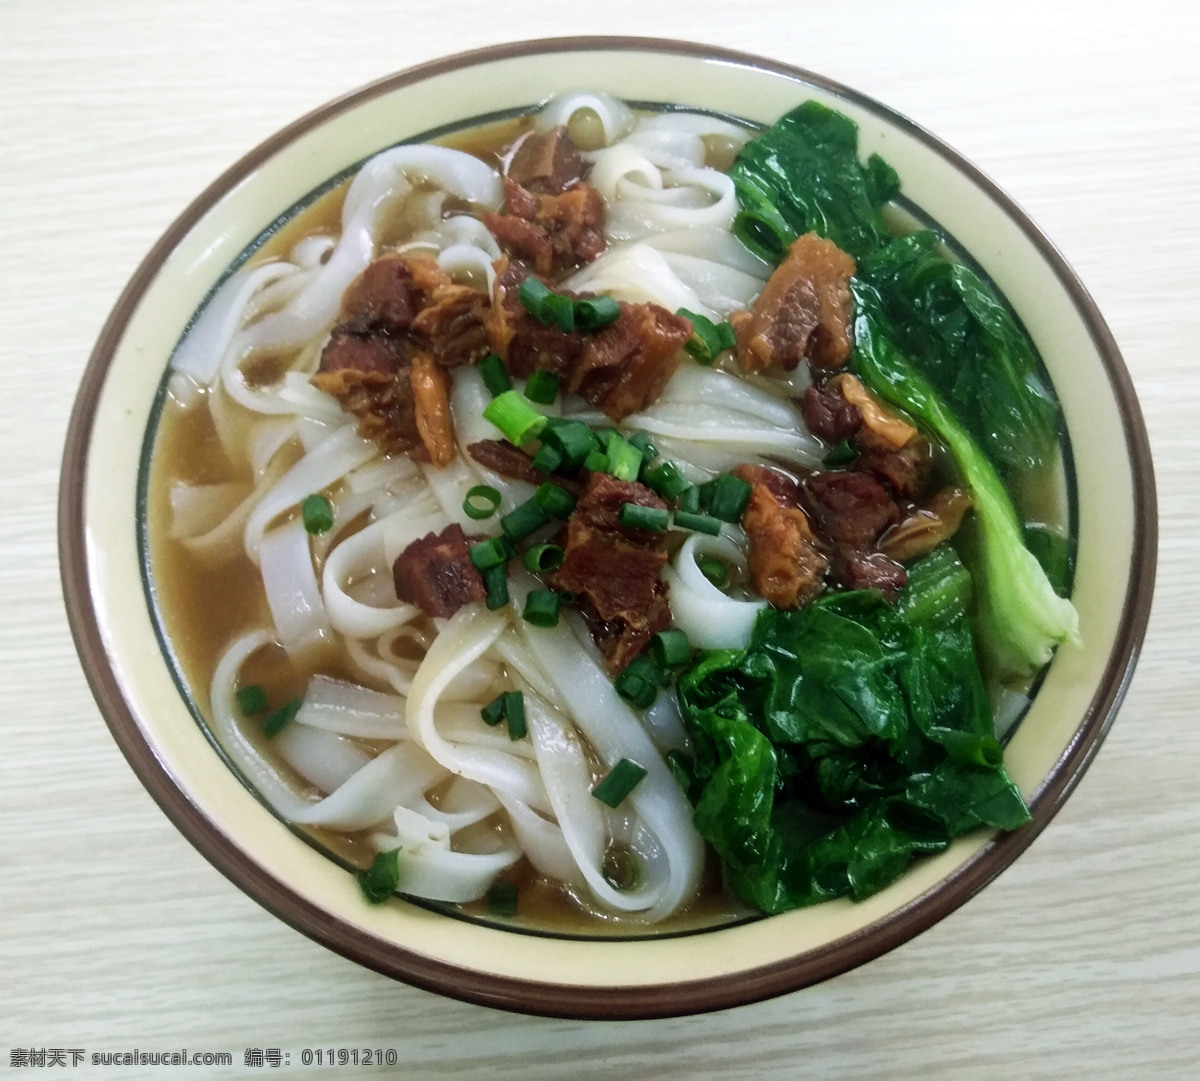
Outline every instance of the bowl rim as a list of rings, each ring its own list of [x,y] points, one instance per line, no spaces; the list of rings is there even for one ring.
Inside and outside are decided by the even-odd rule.
[[[475,1004],[524,1013],[576,1019],[641,1019],[699,1013],[755,1002],[820,982],[878,957],[916,936],[962,905],[1009,866],[1052,820],[1100,748],[1132,677],[1149,618],[1157,558],[1157,503],[1149,440],[1132,382],[1115,340],[1094,301],[1059,251],[1017,204],[984,173],[932,133],[882,103],[850,87],[806,69],[720,46],[662,38],[603,35],[530,39],[465,51],[406,68],[332,99],[280,129],[225,170],[186,207],[144,257],[116,301],[88,359],[69,420],[62,458],[58,511],[60,575],[70,630],[90,689],[123,755],[158,806],[197,850],[240,889],[281,920],[349,960],[418,987]],[[179,789],[140,728],[109,662],[91,588],[85,505],[85,479],[100,393],[127,325],[145,291],[181,240],[239,180],[300,136],[361,103],[425,79],[488,62],[551,53],[601,50],[688,56],[779,75],[826,90],[909,134],[965,175],[1008,215],[1059,280],[1085,325],[1111,387],[1130,463],[1134,508],[1128,586],[1111,651],[1087,711],[1030,804],[1031,821],[1020,830],[994,839],[937,885],[881,919],[815,950],[724,978],[627,987],[544,983],[464,969],[365,933],[283,885],[216,829],[185,791]]]

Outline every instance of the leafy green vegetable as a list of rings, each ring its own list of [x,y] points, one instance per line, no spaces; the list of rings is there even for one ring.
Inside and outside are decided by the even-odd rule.
[[[894,170],[883,159],[873,155],[865,167],[859,160],[857,150],[857,125],[847,117],[815,101],[808,101],[791,111],[743,148],[731,170],[741,208],[733,229],[746,246],[771,262],[778,262],[796,237],[812,230],[834,241],[841,248],[858,259],[879,248],[890,238],[878,209],[898,192],[900,182]]]
[[[1006,489],[990,460],[933,387],[900,348],[877,288],[857,279],[851,283],[855,301],[855,345],[850,366],[876,394],[917,418],[950,452],[973,497],[979,549],[976,580],[981,636],[1001,674],[1031,674],[1049,661],[1055,644],[1078,640],[1078,615],[1069,601],[1059,596],[1036,557],[1025,546],[1022,527]]]
[[[973,270],[938,253],[938,237],[928,230],[897,238],[859,263],[858,275],[878,291],[902,349],[995,463],[1005,470],[1035,468],[1049,463],[1056,450],[1058,405],[1041,380],[1034,348],[1007,308]]]
[[[381,904],[388,900],[398,888],[400,876],[399,867],[399,848],[388,851],[378,852],[369,868],[359,871],[356,876],[363,896],[370,904]]]
[[[1014,829],[1029,817],[1024,801],[1004,770],[970,628],[961,606],[955,615],[917,601],[893,609],[875,591],[828,594],[807,608],[793,611],[764,610],[748,650],[707,652],[678,682],[679,699],[697,754],[683,770],[698,829],[723,858],[727,883],[747,902],[771,914],[840,896],[862,899],[889,884],[920,854],[943,850],[953,837],[981,825]],[[943,593],[962,589],[963,566],[947,549],[917,575],[918,588]]]

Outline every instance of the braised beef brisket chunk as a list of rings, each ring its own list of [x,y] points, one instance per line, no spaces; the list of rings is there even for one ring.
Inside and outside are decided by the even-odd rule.
[[[359,419],[359,434],[375,442],[385,453],[408,453],[419,461],[429,459],[417,425],[416,407],[409,367],[404,367],[395,372],[364,371],[348,368],[316,373],[310,380],[313,384],[338,400],[342,408]]]
[[[819,548],[808,518],[802,509],[776,494],[780,489],[763,479],[755,479],[751,482],[751,494],[741,522],[749,541],[749,569],[755,592],[779,608],[792,608],[808,603],[824,589],[824,575],[829,562]],[[760,474],[783,476],[773,471],[763,469]]]
[[[536,370],[546,370],[562,378],[568,375],[586,345],[585,336],[579,332],[564,332],[553,325],[544,325],[526,310],[518,296],[520,285],[530,274],[528,270],[505,257],[498,261],[486,326],[492,350],[503,359],[509,374],[516,378],[526,378]]]
[[[395,255],[387,255],[374,260],[351,284],[343,295],[339,321],[359,333],[379,332],[398,335],[407,331],[424,301],[423,290],[408,259]]]
[[[354,371],[393,374],[406,363],[405,352],[400,343],[391,338],[380,335],[360,335],[343,326],[335,327],[321,354],[319,365],[320,372]]]
[[[621,301],[619,318],[589,339],[570,375],[568,389],[600,408],[616,422],[645,408],[658,399],[678,367],[680,351],[691,336],[692,328],[690,321],[655,304],[631,304]]]
[[[803,400],[803,411],[806,424],[811,433],[832,446],[852,438],[858,431],[862,422],[862,415],[858,407],[847,400],[837,387],[812,385],[806,389]]]
[[[855,471],[816,473],[806,478],[805,489],[822,533],[834,546],[854,551],[864,551],[872,548],[882,532],[899,519],[899,510],[895,500],[873,476]]]
[[[565,127],[560,125],[548,131],[529,133],[518,145],[509,162],[507,176],[517,184],[533,193],[542,194],[560,194],[583,178],[585,166]]]
[[[396,595],[399,600],[416,606],[430,617],[449,618],[464,604],[485,599],[486,592],[480,573],[471,562],[468,543],[460,525],[453,523],[439,534],[431,533],[409,544],[393,563],[393,575]]]
[[[586,601],[596,615],[592,625],[603,629],[596,641],[604,652],[610,673],[620,671],[647,645],[652,635],[670,625],[670,612],[660,574],[668,556],[663,535],[622,526],[618,518],[623,503],[666,509],[666,503],[647,487],[599,472],[589,475],[588,487],[565,525],[564,562],[549,580],[555,588],[571,591]]]
[[[815,367],[829,369],[844,366],[852,350],[852,301],[849,284],[856,268],[853,258],[828,240],[808,232],[795,240],[783,262],[776,268],[750,311],[734,312],[730,317],[737,341],[737,356],[743,371],[752,372],[773,368],[791,372],[806,357]]]
[[[591,263],[604,249],[604,200],[597,190],[581,181],[556,194],[537,194],[526,189],[510,177],[505,177],[503,182],[506,200],[505,213],[483,212],[482,220],[508,256],[526,262],[539,275],[554,275]]]

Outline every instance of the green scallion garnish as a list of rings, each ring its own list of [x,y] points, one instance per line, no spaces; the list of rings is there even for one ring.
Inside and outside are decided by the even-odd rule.
[[[506,390],[496,396],[483,410],[483,416],[500,430],[513,446],[520,446],[539,435],[546,424],[547,418],[532,407],[525,398],[515,390]]]
[[[599,330],[617,320],[620,314],[620,304],[611,297],[601,296],[575,301],[575,323],[581,330],[592,331]]]
[[[523,693],[519,691],[505,692],[505,715],[510,739],[515,741],[524,738],[527,734],[527,729]]]
[[[544,627],[552,627],[557,625],[559,619],[561,600],[558,594],[550,590],[531,590],[528,594],[522,617],[527,622],[535,626]]]
[[[302,699],[297,698],[280,707],[267,716],[262,723],[262,730],[265,737],[269,739],[276,737],[294,718],[302,705]]]
[[[523,558],[524,566],[533,573],[544,574],[555,570],[562,565],[565,555],[564,549],[559,545],[551,543],[544,543],[531,546],[524,554]]]
[[[669,461],[662,461],[651,467],[645,469],[642,474],[642,481],[649,487],[665,499],[674,500],[690,486],[675,464]]]
[[[531,401],[540,404],[549,404],[554,402],[559,390],[560,381],[559,377],[548,371],[538,369],[531,374],[526,382],[524,390],[525,397]]]
[[[531,461],[532,468],[540,472],[549,474],[555,472],[563,465],[564,459],[560,451],[549,445],[542,445],[534,455]]]
[[[504,917],[512,917],[518,914],[518,888],[516,883],[499,881],[491,886],[486,896],[487,911],[490,915]]]
[[[333,525],[333,511],[331,503],[325,496],[318,494],[313,494],[306,497],[301,504],[301,512],[305,530],[310,534],[315,535],[322,534],[330,530]]]
[[[704,316],[681,308],[676,314],[689,320],[693,327],[693,334],[683,348],[699,363],[706,366],[711,365],[722,351],[736,347],[736,340],[732,327],[728,322],[716,323]]]
[[[478,368],[486,388],[493,398],[504,392],[512,389],[512,385],[501,358],[495,354],[488,354],[479,363]]]
[[[469,557],[473,565],[479,570],[485,572],[496,567],[502,567],[516,553],[504,537],[493,537],[471,545],[468,550]]]
[[[621,504],[618,513],[618,520],[622,526],[654,532],[662,532],[667,528],[670,518],[669,512],[665,508],[651,507],[626,502]]]
[[[496,610],[505,606],[509,601],[509,595],[506,566],[502,564],[491,567],[482,572],[483,581],[486,595],[485,599],[486,607],[490,610]]]
[[[690,513],[698,513],[701,509],[701,498],[702,494],[699,486],[691,486],[683,490],[679,495],[678,510]]]
[[[627,797],[646,775],[646,769],[630,759],[621,758],[592,790],[592,795],[611,808],[616,808]]]
[[[650,652],[655,663],[661,670],[668,670],[680,667],[691,659],[692,651],[691,644],[685,632],[677,628],[656,633],[650,640]]]
[[[236,699],[242,716],[253,716],[266,712],[269,705],[266,693],[260,685],[254,684],[236,689]]]
[[[648,463],[657,457],[658,452],[647,433],[639,430],[628,437],[628,442],[633,446],[639,450],[643,457],[643,462]]]
[[[538,506],[548,515],[559,520],[565,520],[573,511],[577,500],[572,494],[553,482],[545,482],[538,487],[533,497]]]
[[[369,868],[358,872],[356,877],[364,897],[370,904],[381,904],[388,900],[396,891],[399,885],[399,848],[383,852],[378,852]]]
[[[652,705],[658,693],[660,673],[650,657],[645,654],[640,654],[615,678],[613,686],[620,697],[638,709],[645,709]]]
[[[644,460],[641,452],[621,436],[614,433],[608,441],[606,471],[619,479],[627,481],[636,481],[640,472]]]
[[[678,510],[674,514],[672,523],[675,527],[718,536],[721,530],[721,521],[709,515]]]
[[[534,498],[531,498],[501,518],[501,527],[506,538],[515,543],[527,537],[549,521],[549,516],[538,504]]]
[[[595,435],[589,427],[581,421],[556,418],[549,418],[541,436],[543,447],[549,446],[558,452],[562,458],[559,468],[566,470],[575,470],[582,466],[587,456],[598,448],[598,442]]]
[[[702,575],[717,588],[723,588],[728,574],[728,567],[723,561],[715,557],[702,554],[696,554],[695,561]]]
[[[831,447],[822,458],[822,465],[834,469],[849,465],[858,457],[859,448],[851,438],[840,442]]]
[[[483,721],[490,726],[494,726],[500,723],[505,718],[505,695],[502,693],[486,705],[482,707],[480,711]]]
[[[584,461],[583,468],[591,472],[602,472],[606,471],[608,460],[607,455],[601,451],[593,451],[588,454]]]
[[[490,517],[499,507],[501,500],[501,493],[491,485],[481,485],[472,486],[465,495],[462,506],[465,514],[473,520],[480,520]]]
[[[736,524],[741,518],[751,494],[751,485],[733,474],[722,473],[712,482],[711,497],[709,501],[709,514],[722,521]]]

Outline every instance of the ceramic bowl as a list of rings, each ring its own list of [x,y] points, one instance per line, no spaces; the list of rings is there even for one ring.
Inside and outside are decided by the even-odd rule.
[[[1148,445],[1133,390],[1114,341],[1084,288],[1055,248],[998,187],[936,137],[877,102],[815,74],[770,61],[706,46],[658,40],[581,38],[504,45],[429,63],[358,90],[293,123],[232,167],[188,208],[149,253],[115,306],[87,367],[70,427],[61,486],[60,545],[65,594],[78,650],[101,711],[135,772],[168,816],[209,861],[268,910],[320,943],[374,970],[462,1000],[518,1011],[585,1018],[656,1017],[734,1006],[797,989],[856,967],[905,942],[958,907],[1006,868],[1050,821],[1098,750],[1130,677],[1148,616],[1155,563],[1155,501]],[[169,359],[189,322],[230,265],[334,178],[387,146],[533,107],[557,91],[599,89],[638,103],[674,103],[766,124],[810,96],[834,106],[860,124],[860,153],[880,152],[899,170],[906,198],[943,228],[1004,292],[1036,343],[1063,405],[1072,458],[1071,487],[1079,547],[1073,598],[1081,617],[1083,644],[1059,649],[1006,751],[1009,770],[1030,803],[1032,821],[1012,834],[979,831],[913,868],[894,885],[860,903],[839,902],[691,934],[621,938],[519,933],[405,902],[367,906],[347,868],[275,817],[217,753],[159,636],[143,538],[144,482]]]

